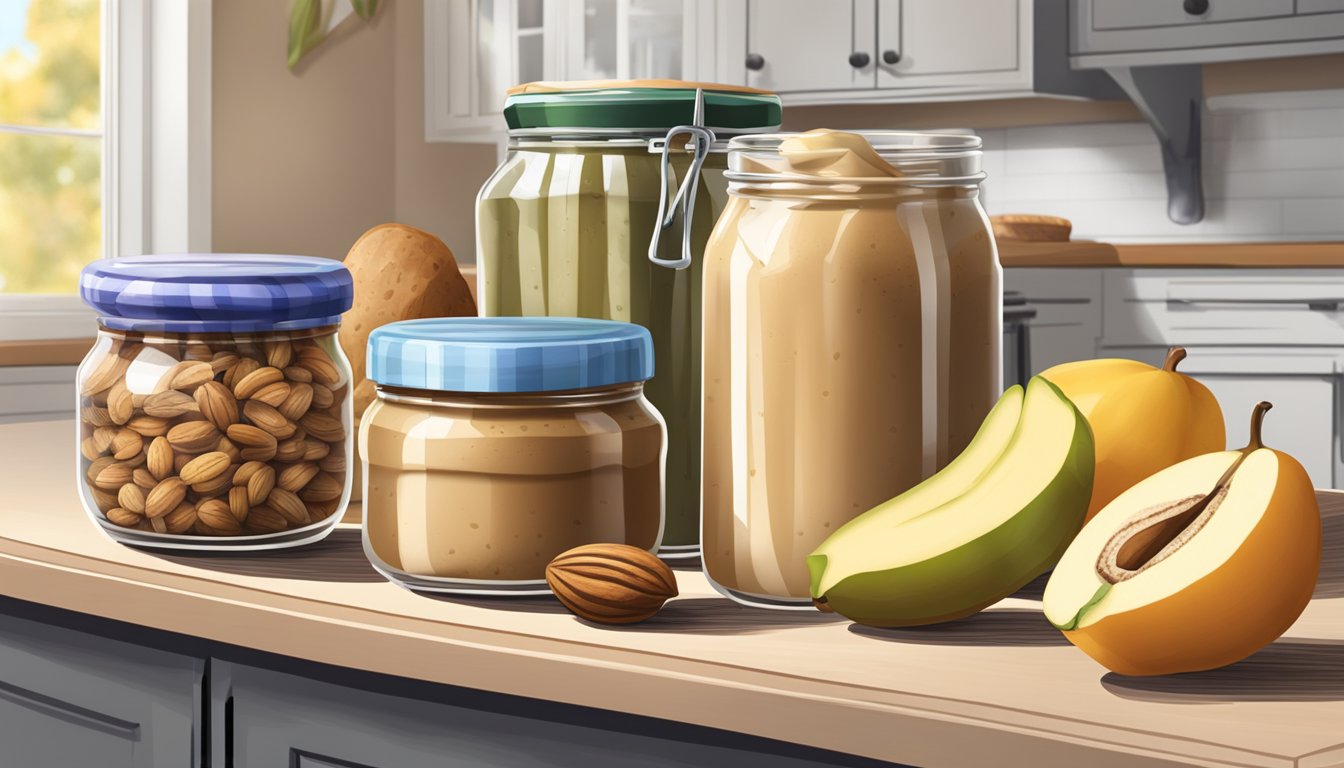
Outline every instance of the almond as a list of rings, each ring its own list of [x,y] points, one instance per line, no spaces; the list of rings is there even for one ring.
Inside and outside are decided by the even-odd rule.
[[[93,483],[104,490],[113,491],[118,491],[122,485],[130,482],[133,470],[127,463],[117,462],[108,465],[99,471]]]
[[[308,524],[310,521],[307,509],[303,502],[292,492],[278,487],[271,490],[266,500],[266,504],[283,516],[291,526],[299,527]]]
[[[241,423],[228,426],[226,434],[231,441],[245,450],[249,448],[269,448],[273,454],[277,442],[275,437],[269,433],[255,426]]]
[[[285,518],[269,506],[254,506],[250,509],[246,523],[247,531],[258,533],[272,533],[285,530],[288,525]]]
[[[173,474],[179,474],[184,466],[195,457],[193,454],[183,453],[178,452],[174,454],[173,461]]]
[[[216,477],[190,485],[192,498],[199,500],[223,496],[227,493],[232,485],[231,481],[234,465],[230,465]]]
[[[297,366],[290,366],[283,369],[284,375],[287,381],[298,383],[311,383],[313,379],[312,374],[308,369]]]
[[[236,364],[225,373],[222,382],[232,390],[236,385],[240,381],[248,375],[262,367],[258,361],[250,357],[241,357]]]
[[[198,504],[196,508],[196,514],[199,521],[216,533],[235,534],[242,530],[238,520],[234,516],[228,503],[219,499],[209,499]]]
[[[226,430],[230,425],[239,422],[239,411],[237,401],[230,389],[219,382],[207,381],[194,391],[194,399],[202,415],[219,430]]]
[[[155,437],[149,444],[149,449],[145,453],[145,469],[149,469],[150,474],[162,480],[172,473],[173,464],[172,445],[168,444],[168,437]]]
[[[93,433],[93,438],[95,442],[95,446],[100,452],[106,452],[110,447],[114,439],[120,430],[114,426],[97,427]]]
[[[284,401],[276,406],[282,415],[292,421],[298,421],[308,410],[312,402],[313,389],[310,384],[298,382],[289,385],[288,393]]]
[[[187,359],[176,366],[170,382],[171,388],[185,391],[189,391],[213,379],[215,373],[209,362],[196,359]]]
[[[278,448],[274,444],[270,446],[256,447],[248,447],[240,450],[240,456],[243,461],[271,461],[275,456]]]
[[[172,511],[185,500],[187,487],[179,477],[168,477],[155,486],[147,495],[145,512],[146,516],[152,519],[160,518]]]
[[[106,407],[87,406],[80,409],[80,413],[82,421],[95,427],[110,426],[114,424]]]
[[[257,400],[250,400],[243,404],[243,417],[252,424],[279,439],[283,439],[293,436],[296,429],[296,425],[289,421],[273,407]]]
[[[203,453],[190,460],[180,471],[179,476],[182,482],[192,486],[209,481],[218,477],[230,466],[229,456],[223,452],[213,451],[211,452]]]
[[[125,384],[124,380],[118,379],[112,386],[108,393],[107,404],[109,416],[114,423],[123,425],[127,423],[134,414],[133,398],[132,394]]]
[[[197,508],[189,502],[183,502],[176,506],[173,510],[163,517],[163,523],[167,533],[178,534],[184,534],[193,527],[197,520]]]
[[[335,400],[333,392],[328,386],[316,382],[312,384],[313,389],[311,407],[319,409],[323,409],[331,407]]]
[[[282,441],[278,444],[274,460],[286,463],[301,461],[305,451],[305,441],[301,439],[292,438],[288,440]]]
[[[250,507],[247,490],[245,487],[234,487],[229,490],[228,497],[228,502],[231,513],[240,524],[247,519]]]
[[[100,472],[117,461],[111,456],[102,456],[90,462],[89,466],[86,470],[86,478],[90,483],[94,483]]]
[[[117,496],[120,507],[138,515],[144,515],[146,500],[145,491],[133,483],[129,483],[122,486],[119,490]]]
[[[251,477],[259,471],[267,466],[263,461],[248,461],[236,469],[231,480],[235,486],[246,486]]]
[[[283,381],[283,374],[279,369],[268,366],[259,368],[238,380],[233,386],[234,395],[240,400],[248,399],[265,386],[278,382]]]
[[[166,439],[175,451],[193,454],[213,450],[218,444],[222,434],[211,421],[189,421],[177,425],[171,428],[166,435]]]
[[[106,391],[116,382],[122,379],[131,362],[140,352],[142,345],[121,345],[118,341],[109,352],[83,381],[80,387],[81,396],[88,397]]]
[[[268,465],[264,465],[249,476],[246,481],[249,504],[253,506],[261,504],[267,500],[274,487],[276,475],[274,469]]]
[[[267,364],[277,369],[282,369],[290,365],[293,355],[293,349],[291,343],[287,340],[277,340],[279,341],[262,342],[261,347],[266,356]]]
[[[104,449],[98,449],[96,437],[90,436],[81,441],[80,446],[81,455],[88,461],[92,461],[103,455]]]
[[[153,488],[157,484],[158,480],[148,469],[143,467],[134,469],[132,475],[132,482],[143,490],[147,491]]]
[[[230,462],[235,464],[243,462],[240,449],[231,441],[226,437],[221,437],[216,447],[216,450],[224,453],[229,456]]]
[[[104,512],[119,506],[118,497],[116,493],[101,489],[95,486],[88,487],[98,509]]]
[[[213,372],[217,375],[226,371],[233,366],[239,361],[239,356],[235,353],[227,351],[215,352],[211,359],[211,367]]]
[[[144,519],[141,515],[122,508],[111,508],[104,513],[109,521],[118,526],[131,528],[136,526]]]
[[[339,499],[334,499],[323,502],[311,502],[307,503],[310,520],[317,522],[326,518],[332,515],[340,505]]]
[[[139,454],[143,448],[143,437],[133,430],[122,428],[113,439],[110,448],[114,457],[119,461],[126,461]]]
[[[319,467],[324,471],[334,473],[343,473],[347,467],[346,457],[342,451],[334,451],[323,457],[319,462]]]
[[[312,502],[321,502],[340,498],[344,492],[344,482],[333,475],[325,472],[320,472],[311,479],[299,494],[302,500]]]
[[[267,404],[273,407],[277,408],[285,402],[290,392],[290,386],[287,382],[281,381],[277,381],[263,387],[252,395],[251,400]]]
[[[151,395],[145,400],[144,411],[147,415],[170,419],[189,413],[197,412],[198,408],[192,396],[179,391],[170,389],[166,391]]]
[[[163,517],[157,518],[150,518],[146,520],[149,523],[152,530],[158,533],[168,533],[167,523]]]
[[[651,553],[633,546],[618,544],[590,544],[571,549],[557,556],[546,568],[546,579],[554,594],[565,607],[582,619],[605,624],[628,624],[645,620],[657,613],[669,598],[677,596],[678,592],[674,574],[668,566]]]
[[[144,415],[133,416],[125,425],[145,437],[156,437],[165,435],[170,427],[170,422],[166,418]]]
[[[278,475],[276,481],[277,486],[287,491],[296,493],[309,483],[319,471],[317,465],[313,463],[298,463],[285,467]]]
[[[340,420],[321,413],[310,412],[301,419],[300,423],[312,437],[329,443],[344,442],[346,434],[345,429]]]
[[[202,341],[193,341],[187,344],[183,357],[184,360],[209,362],[213,359],[214,354],[210,347]]]
[[[317,440],[309,439],[304,440],[305,450],[302,459],[305,461],[317,461],[324,460],[330,457],[331,453],[331,445]],[[345,467],[343,453],[340,456],[340,466],[328,471],[344,471]]]
[[[333,386],[339,384],[341,379],[339,370],[325,352],[313,345],[299,350],[297,364],[311,372],[314,380],[328,386]]]

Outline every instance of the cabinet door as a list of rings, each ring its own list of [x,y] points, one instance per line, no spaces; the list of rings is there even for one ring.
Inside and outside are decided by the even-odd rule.
[[[203,661],[5,616],[0,623],[0,763],[7,768],[69,768],[73,766],[98,766],[102,768],[148,768],[152,766],[199,766],[200,745],[197,741]]]
[[[1000,86],[1019,81],[1023,88],[1030,88],[1031,0],[880,0],[878,7],[878,64],[877,83],[879,88],[903,88],[962,85],[983,88],[988,85]]]
[[[1037,310],[1037,315],[1027,322],[1030,360],[1029,375],[1034,375],[1057,364],[1095,358],[1101,329],[1102,270],[1091,268],[1068,269],[1058,268],[1023,269],[1014,268],[1004,270],[1004,288],[1026,295],[1028,305]]]
[[[870,89],[876,86],[876,61],[874,32],[877,0],[749,0],[747,26],[748,85],[783,93]],[[855,66],[859,61],[850,62],[855,53],[867,56],[866,64]]]
[[[234,768],[333,768],[370,768],[374,766],[404,768],[442,768],[542,766],[584,768],[674,768],[802,768],[853,764],[841,756],[838,763],[660,738],[656,732],[632,733],[612,728],[609,721],[590,726],[565,717],[562,721],[478,709],[371,692],[215,660],[211,665],[212,712],[218,713],[212,741],[216,763]]]

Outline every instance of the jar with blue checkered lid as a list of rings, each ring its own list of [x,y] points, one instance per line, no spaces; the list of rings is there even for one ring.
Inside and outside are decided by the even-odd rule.
[[[114,540],[134,546],[166,549],[253,550],[291,547],[321,540],[339,523],[349,499],[353,440],[350,366],[335,336],[341,315],[352,306],[353,280],[341,262],[312,257],[250,254],[181,254],[96,260],[82,271],[80,297],[98,313],[98,338],[77,372],[77,484],[86,510],[96,525]]]

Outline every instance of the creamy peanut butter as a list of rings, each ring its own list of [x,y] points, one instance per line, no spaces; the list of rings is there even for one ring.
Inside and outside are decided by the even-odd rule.
[[[876,150],[864,135],[819,131],[781,139],[735,142],[730,162],[731,198],[705,250],[704,365],[703,561],[710,580],[737,599],[765,604],[808,603],[808,577],[803,558],[842,523],[927,478],[964,448],[1000,392],[1001,274],[987,220],[977,200],[976,179],[956,182],[929,175],[927,158],[915,168],[920,184],[907,183],[900,149]]]
[[[639,384],[594,391],[537,395],[447,395],[382,389],[362,420],[361,447],[368,463],[364,498],[366,545],[376,566],[413,588],[469,587],[474,583],[539,583],[551,558],[582,543],[625,543],[651,550],[659,544],[662,522],[663,426],[644,398]]]

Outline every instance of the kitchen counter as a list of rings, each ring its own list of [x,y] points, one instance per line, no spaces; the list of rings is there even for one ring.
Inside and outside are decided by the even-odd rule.
[[[1321,492],[1327,532],[1327,559],[1313,603],[1286,636],[1246,662],[1219,671],[1159,679],[1132,679],[1109,674],[1066,642],[1039,614],[1039,582],[973,619],[937,627],[887,631],[858,627],[830,614],[749,610],[717,596],[697,570],[677,572],[681,595],[648,623],[622,629],[604,629],[578,621],[550,600],[430,599],[380,580],[363,559],[357,529],[343,526],[327,541],[299,551],[247,556],[157,554],[125,548],[105,539],[83,515],[73,485],[72,422],[1,425],[0,593],[11,598],[340,667],[689,723],[901,763],[939,767],[1002,764],[1118,766],[1323,766],[1344,764],[1344,494]]]
[[[1009,241],[998,242],[1001,263],[1005,268],[1016,267],[1159,267],[1182,268],[1215,267],[1254,268],[1321,268],[1344,267],[1344,243],[1215,243],[1114,245],[1084,240],[1077,240],[1063,243]]]

